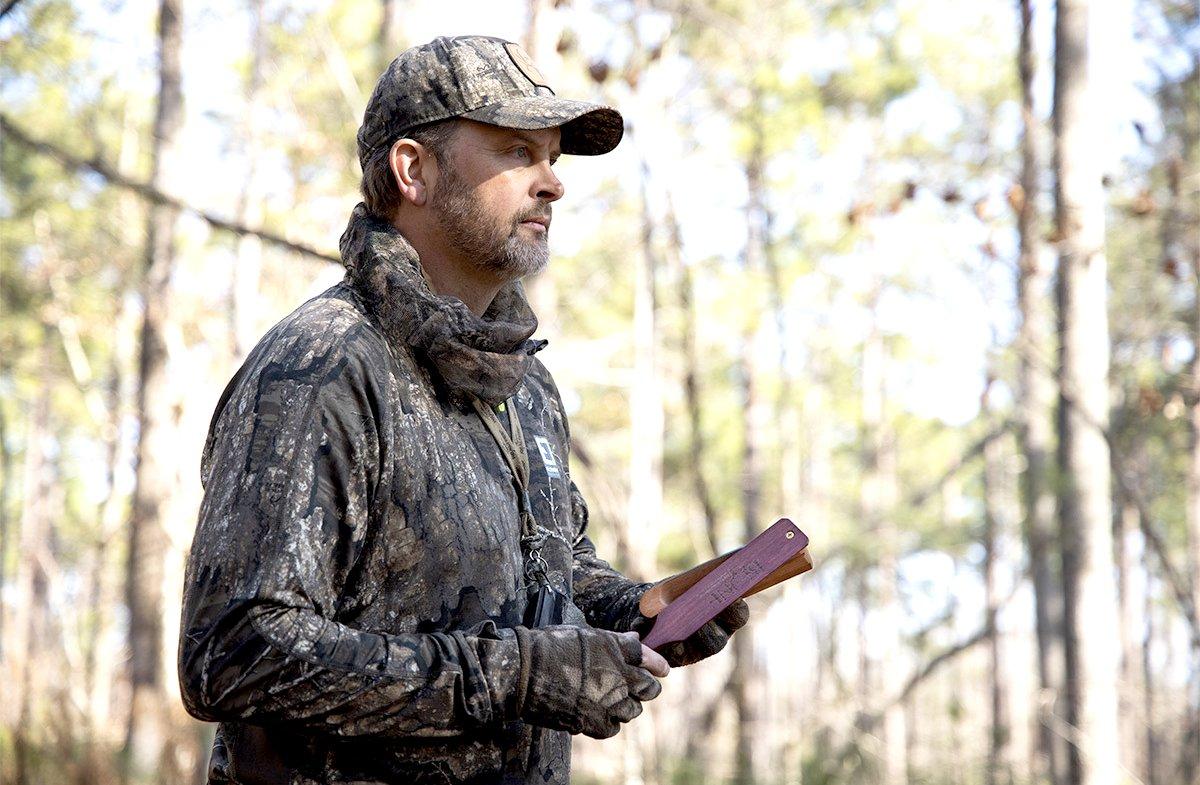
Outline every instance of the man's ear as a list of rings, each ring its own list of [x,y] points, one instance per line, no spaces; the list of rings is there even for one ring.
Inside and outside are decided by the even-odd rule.
[[[403,138],[395,142],[389,151],[389,165],[399,191],[404,200],[421,207],[427,203],[432,178],[436,178],[436,165],[430,151],[413,139]]]

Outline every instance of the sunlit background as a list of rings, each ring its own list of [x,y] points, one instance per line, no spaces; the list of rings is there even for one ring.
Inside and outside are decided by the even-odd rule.
[[[220,391],[260,335],[297,305],[341,278],[336,242],[358,197],[354,135],[376,78],[396,52],[439,35],[488,34],[522,42],[559,95],[608,103],[625,115],[626,139],[603,158],[564,157],[556,167],[567,194],[555,207],[550,270],[528,284],[551,368],[572,418],[573,475],[589,501],[599,552],[637,579],[661,578],[742,543],[784,514],[810,534],[815,571],[752,599],[752,624],[718,657],[668,676],[662,697],[612,741],[575,740],[574,781],[582,783],[1200,783],[1200,529],[1200,364],[1193,355],[1200,331],[1200,6],[1191,0],[1095,0],[1090,7],[1091,103],[1082,137],[1105,210],[1109,323],[1091,336],[1108,354],[1113,480],[1099,490],[1111,499],[1111,602],[1097,622],[1112,649],[1119,712],[1115,779],[1071,779],[1069,747],[1089,751],[1090,726],[1073,720],[1061,680],[1062,620],[1037,634],[1036,555],[1052,570],[1043,601],[1063,600],[1055,498],[1086,482],[1030,458],[1029,422],[1042,422],[1051,459],[1062,424],[1022,386],[1028,372],[1052,385],[1058,369],[1054,283],[1061,238],[1054,211],[1054,3],[1032,0],[1030,117],[1022,116],[1021,0],[761,0],[529,0],[518,2],[182,0],[179,130],[156,145],[155,112],[161,101],[157,1],[5,0],[0,25],[0,309],[0,684],[0,782],[15,783],[204,782],[211,728],[184,715],[174,674],[183,563],[196,521],[201,445]],[[165,265],[146,239],[153,215],[165,216],[173,249]],[[147,322],[163,348],[160,371],[148,375],[139,358]],[[132,504],[139,484],[159,505],[148,517]],[[1017,216],[1027,203],[1033,223],[1022,233]],[[149,603],[130,616],[131,591]],[[1026,138],[1035,164],[1022,176]]]

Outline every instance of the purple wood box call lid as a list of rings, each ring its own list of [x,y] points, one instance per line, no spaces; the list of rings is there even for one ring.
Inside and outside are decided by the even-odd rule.
[[[651,649],[668,643],[685,639],[737,600],[746,595],[807,547],[809,539],[790,519],[782,518],[743,547],[728,556],[706,575],[661,610],[652,629],[642,642]]]

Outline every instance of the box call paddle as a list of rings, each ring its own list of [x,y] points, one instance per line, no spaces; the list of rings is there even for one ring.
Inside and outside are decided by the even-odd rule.
[[[811,569],[813,564],[806,550],[810,539],[789,519],[781,518],[743,547],[659,582],[644,593],[639,603],[640,613],[657,621],[641,642],[655,650],[668,643],[685,639],[737,600],[749,596]]]

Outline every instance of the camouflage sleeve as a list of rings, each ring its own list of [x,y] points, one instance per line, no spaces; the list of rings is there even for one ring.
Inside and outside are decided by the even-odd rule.
[[[380,458],[379,411],[387,399],[380,387],[379,355],[360,351],[363,339],[352,332],[331,338],[318,330],[268,344],[250,370],[234,378],[214,419],[204,460],[205,495],[186,575],[179,667],[183,699],[190,713],[203,720],[278,723],[339,736],[449,736],[516,718],[526,675],[515,630],[498,628],[490,622],[460,633],[386,634],[361,630],[335,620],[340,609],[366,599],[342,596],[341,588],[373,526],[367,501],[375,489]]]
[[[571,502],[575,533],[573,552],[573,599],[592,626],[618,632],[630,631],[642,618],[637,606],[639,598],[651,584],[632,581],[624,576],[596,554],[595,547],[587,535],[588,513],[586,502],[573,480],[571,486]]]

